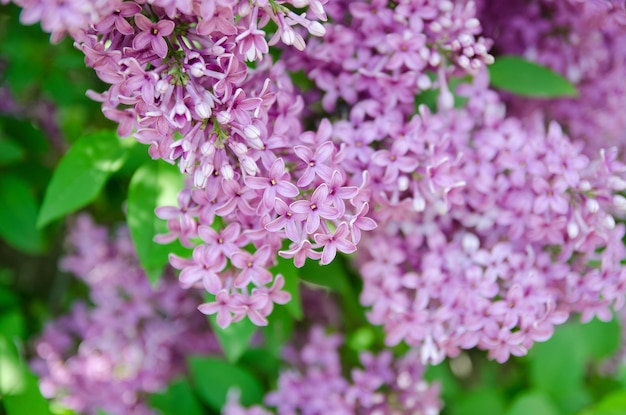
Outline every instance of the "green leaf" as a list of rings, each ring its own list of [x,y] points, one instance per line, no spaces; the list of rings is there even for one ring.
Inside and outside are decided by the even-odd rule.
[[[24,318],[22,314],[19,309],[13,309],[13,310],[2,312],[0,312],[0,332],[8,339],[12,339],[16,338],[20,339],[24,338],[25,334],[25,323]]]
[[[577,392],[582,388],[585,372],[587,350],[577,326],[568,324],[558,328],[550,340],[544,343],[535,344],[529,353],[530,363],[530,378],[533,386],[555,398],[570,396],[573,392]]]
[[[538,97],[543,98],[572,97],[578,95],[576,87],[563,77],[548,68],[526,60],[517,56],[503,56],[496,58],[496,62],[488,67],[491,85],[496,88],[505,90],[521,96]]]
[[[524,393],[516,398],[511,407],[506,413],[506,415],[560,415],[559,411],[551,400],[546,396],[540,392],[535,391],[535,392]]]
[[[329,264],[324,266],[315,261],[307,260],[299,272],[300,278],[305,281],[315,285],[321,286],[340,293],[345,293],[349,291],[349,289],[346,272],[341,263],[337,258]]]
[[[154,213],[156,208],[160,206],[177,206],[177,194],[183,187],[183,176],[176,167],[161,161],[150,160],[142,165],[135,173],[132,178],[129,186],[127,208],[127,220],[132,240],[135,246],[140,263],[154,285],[160,278],[164,267],[168,262],[168,256],[172,251],[183,255],[188,252],[177,242],[166,245],[159,244],[153,241],[155,235],[168,233],[167,221],[158,218]]]
[[[8,415],[52,415],[47,400],[43,398],[39,389],[38,379],[29,371],[25,369],[25,385],[24,389],[20,394],[10,395],[6,395],[1,399]]]
[[[286,304],[285,306],[290,313],[294,318],[299,320],[303,318],[303,313],[300,295],[298,269],[294,266],[292,261],[279,257],[277,265],[269,270],[273,275],[282,274],[285,280],[285,285],[283,289],[291,294],[291,301]]]
[[[620,390],[612,393],[602,399],[596,406],[581,413],[581,415],[622,415],[626,413],[626,390]]]
[[[291,339],[295,326],[295,320],[285,307],[274,307],[273,312],[268,317],[268,324],[262,331],[265,345],[268,350],[276,353],[278,358],[283,345]]]
[[[47,188],[37,225],[41,227],[88,204],[96,198],[102,189],[110,175],[121,168],[128,150],[113,131],[102,131],[93,134],[87,135],[79,139],[62,159],[57,167]]]
[[[258,380],[249,372],[245,369],[236,365],[215,358],[201,357],[191,357],[188,361],[188,365],[190,369],[192,378],[200,397],[215,410],[220,410],[226,402],[228,392],[233,388],[237,388],[240,393],[240,400],[243,405],[247,406],[261,402],[263,395],[263,390]]]
[[[19,354],[14,342],[3,334],[0,334],[0,396],[7,395],[21,394],[25,391],[27,386],[24,371],[24,365],[20,359]]]
[[[501,392],[494,388],[484,388],[472,391],[458,397],[450,403],[451,411],[453,415],[473,415],[477,414],[484,415],[500,415],[504,413],[504,399]]]
[[[0,166],[8,165],[17,161],[19,161],[23,158],[24,152],[21,147],[16,144],[12,141],[4,138],[0,138]]]
[[[170,384],[166,391],[151,395],[149,399],[150,405],[154,408],[158,410],[164,415],[176,415],[180,414],[191,415],[203,415],[203,411],[202,407],[189,384],[185,379],[179,379]]]
[[[216,314],[209,316],[209,320],[213,329],[213,333],[215,334],[224,354],[229,362],[233,363],[237,362],[247,349],[251,339],[257,328],[258,327],[246,318],[237,322],[230,324],[226,329],[222,329],[217,323],[216,318]]]
[[[38,212],[37,211],[37,203],[28,183],[20,177],[6,174],[0,175],[0,236],[8,242],[11,246],[29,253],[38,253],[42,251],[44,246],[42,234],[37,228],[36,224]]]
[[[580,337],[586,346],[587,352],[591,357],[598,359],[610,356],[617,352],[621,342],[620,327],[616,318],[608,322],[603,322],[597,319],[595,319],[588,323],[579,325]]]

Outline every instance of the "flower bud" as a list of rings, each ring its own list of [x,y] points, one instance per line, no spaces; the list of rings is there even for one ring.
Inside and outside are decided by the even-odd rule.
[[[308,26],[308,30],[311,35],[319,37],[323,37],[325,35],[326,31],[325,27],[321,24],[318,22],[314,21]]]
[[[233,180],[234,176],[234,172],[232,166],[227,163],[223,163],[220,169],[220,172],[222,176],[225,180]]]

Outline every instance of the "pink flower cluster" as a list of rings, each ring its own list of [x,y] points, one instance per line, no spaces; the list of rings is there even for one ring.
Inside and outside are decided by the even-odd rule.
[[[626,148],[626,121],[622,115],[626,110],[626,89],[623,80],[626,75],[626,3],[622,0],[595,0],[591,1],[573,0],[556,1],[550,0],[514,1],[504,2],[488,0],[477,1],[480,10],[479,17],[484,24],[486,33],[498,39],[497,52],[503,54],[517,54],[551,68],[575,84],[579,92],[579,97],[547,100],[507,98],[513,114],[526,117],[538,110],[547,119],[553,119],[562,123],[573,139],[582,139],[586,141],[587,154],[596,153],[602,147],[617,145],[622,149]]]
[[[96,414],[98,410],[113,414],[153,414],[144,401],[145,395],[164,389],[171,380],[185,371],[185,356],[192,353],[219,353],[219,346],[210,331],[208,321],[194,312],[198,300],[182,291],[171,274],[165,277],[154,290],[139,266],[132,243],[126,230],[122,228],[112,240],[104,227],[96,226],[88,216],[80,216],[73,226],[69,236],[69,244],[74,252],[62,259],[61,268],[74,274],[89,287],[92,306],[76,301],[70,313],[48,323],[36,344],[37,357],[31,361],[31,366],[40,377],[40,387],[44,396],[55,400],[62,406],[84,414]]]
[[[278,414],[288,414],[317,415],[333,413],[338,415],[365,414],[371,415],[380,414],[398,415],[410,413],[429,415],[438,415],[441,408],[438,385],[429,385],[423,378],[424,368],[412,352],[398,359],[394,359],[390,351],[385,351],[376,356],[366,351],[360,354],[361,368],[351,368],[349,380],[343,374],[339,352],[342,341],[340,335],[327,335],[321,327],[317,326],[310,331],[306,345],[299,350],[292,349],[284,352],[291,367],[280,374],[276,390],[265,396],[265,405],[275,408]],[[268,415],[272,413],[259,406],[244,409],[238,402],[236,394],[231,394],[229,401],[223,409],[223,415]]]
[[[105,115],[120,123],[120,135],[133,135],[150,146],[150,155],[177,164],[190,177],[175,207],[160,207],[156,214],[167,221],[171,233],[157,237],[162,243],[177,239],[194,250],[191,258],[170,257],[184,287],[203,287],[216,298],[199,307],[205,314],[215,314],[221,327],[246,317],[263,326],[274,305],[289,301],[283,278],[270,270],[279,254],[301,267],[307,258],[329,264],[338,252],[351,253],[362,246],[355,260],[365,282],[361,302],[370,308],[369,321],[384,326],[389,345],[403,341],[419,349],[422,360],[436,362],[465,348],[480,347],[500,362],[525,352],[534,342],[548,339],[554,327],[576,311],[589,318],[610,319],[610,307],[621,308],[626,290],[626,276],[620,262],[626,255],[621,240],[625,230],[612,217],[626,211],[624,167],[614,149],[594,151],[572,142],[555,122],[546,126],[534,119],[507,118],[501,98],[489,88],[485,66],[493,61],[490,40],[480,37],[482,30],[474,1],[421,0],[245,1],[126,1],[75,39],[87,62],[111,88],[100,96]],[[439,89],[436,114],[414,102],[421,92]],[[302,71],[316,86],[301,93],[289,73]],[[285,48],[278,62],[262,59],[279,40],[296,48]],[[451,91],[451,79],[474,78]],[[271,25],[276,27],[271,40],[264,40]],[[307,7],[299,16],[288,7]]]
[[[368,317],[372,323],[384,325],[389,346],[404,340],[409,345],[419,347],[424,361],[440,362],[445,356],[455,356],[464,348],[479,347],[501,363],[511,355],[524,355],[535,341],[545,341],[552,335],[553,327],[565,321],[570,313],[582,313],[583,322],[596,316],[604,321],[612,318],[610,307],[621,308],[626,294],[626,272],[621,264],[626,255],[622,240],[625,226],[616,223],[612,215],[626,213],[626,199],[617,193],[626,189],[626,166],[617,159],[617,149],[602,150],[593,161],[582,153],[582,146],[573,144],[556,123],[551,123],[547,130],[540,124],[534,128],[524,127],[519,119],[495,116],[499,103],[495,94],[479,90],[485,87],[485,74],[480,74],[472,85],[464,85],[456,91],[469,97],[467,108],[416,115],[410,125],[415,126],[393,142],[404,141],[409,148],[431,138],[422,147],[432,148],[445,169],[434,167],[417,173],[398,195],[396,206],[380,211],[379,228],[365,239],[356,259],[364,282],[361,303],[372,307]],[[434,200],[420,188],[435,179],[444,184],[444,199]],[[384,244],[387,254],[379,255]]]

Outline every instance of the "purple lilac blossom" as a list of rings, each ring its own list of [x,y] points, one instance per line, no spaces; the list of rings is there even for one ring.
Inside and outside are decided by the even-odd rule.
[[[625,229],[612,216],[625,214],[626,200],[618,194],[626,188],[624,164],[619,161],[615,147],[592,151],[572,141],[556,122],[506,116],[503,103],[489,87],[485,65],[492,63],[491,40],[483,38],[475,1],[399,0],[309,2],[305,17],[264,2],[232,2],[199,2],[188,12],[183,2],[136,3],[155,26],[147,33],[148,22],[131,36],[109,29],[115,25],[103,24],[76,39],[88,62],[111,88],[100,96],[105,114],[120,123],[120,134],[131,135],[150,146],[150,155],[174,162],[190,177],[176,207],[160,207],[156,214],[167,221],[171,233],[159,236],[160,242],[177,239],[194,250],[192,258],[169,257],[185,287],[203,287],[217,298],[199,307],[207,314],[217,314],[222,327],[247,316],[256,324],[265,325],[273,304],[288,301],[288,294],[281,292],[282,278],[268,273],[278,254],[301,266],[307,258],[329,263],[338,250],[347,254],[360,245],[355,262],[365,282],[361,302],[370,308],[369,321],[384,326],[390,346],[401,341],[418,348],[421,360],[435,362],[472,346],[487,350],[492,358],[502,362],[512,355],[523,355],[534,342],[546,340],[571,313],[581,313],[583,320],[611,318],[611,307],[620,308],[626,287],[621,261],[626,255],[621,239]],[[272,19],[279,29],[266,46],[281,41],[296,48],[285,48],[279,62],[260,61],[267,49],[260,31]],[[414,105],[415,95],[432,88],[440,89],[436,113]],[[449,80],[473,75],[473,82],[461,85],[455,92],[468,98],[464,108],[456,108]],[[302,95],[288,74],[302,70],[317,87]],[[165,59],[160,34],[167,36]],[[252,58],[257,63],[254,71],[245,65]],[[308,5],[304,1],[291,1],[296,7]],[[305,132],[304,124],[318,126]],[[126,15],[129,24],[138,19]]]
[[[154,413],[144,400],[147,395],[164,389],[175,376],[183,374],[186,368],[185,356],[194,353],[219,353],[219,348],[206,320],[194,312],[198,300],[181,290],[171,272],[167,272],[156,287],[152,288],[135,255],[133,246],[126,229],[120,229],[111,239],[106,228],[95,225],[88,216],[79,216],[71,229],[68,240],[72,252],[61,260],[61,269],[72,273],[90,288],[90,305],[84,302],[75,302],[69,313],[49,322],[35,344],[37,357],[31,361],[31,366],[40,378],[40,387],[44,396],[54,400],[62,406],[83,414],[96,414],[98,410],[117,415],[141,415]]]
[[[497,39],[496,54],[516,54],[549,67],[566,78],[576,86],[579,92],[578,97],[554,99],[532,99],[508,96],[506,100],[512,114],[525,118],[533,115],[560,122],[573,139],[585,141],[587,155],[595,155],[600,148],[618,145],[622,151],[626,146],[626,119],[622,116],[626,110],[626,91],[623,80],[626,76],[626,3],[622,0],[548,0],[516,1],[479,0],[478,4],[480,9],[479,18],[484,24],[486,34]]]
[[[617,158],[617,148],[608,148],[587,154],[553,122],[546,126],[535,118],[523,119],[506,116],[504,104],[489,87],[484,63],[472,71],[474,82],[462,84],[455,92],[468,99],[463,109],[453,109],[452,93],[447,86],[449,77],[462,75],[468,67],[460,64],[461,56],[452,52],[424,65],[438,78],[425,80],[403,58],[400,72],[386,43],[399,41],[389,34],[419,28],[427,37],[426,46],[438,44],[432,30],[439,15],[461,17],[467,20],[444,20],[447,28],[460,27],[472,31],[459,34],[459,42],[472,46],[464,35],[479,35],[473,2],[433,2],[433,8],[418,8],[407,16],[409,1],[389,10],[386,2],[350,2],[350,18],[343,7],[328,8],[332,21],[327,26],[327,35],[321,40],[312,40],[303,55],[287,49],[283,55],[291,70],[303,70],[325,94],[321,97],[323,109],[345,111],[341,119],[333,122],[333,135],[345,154],[343,167],[360,193],[356,197],[374,208],[369,215],[379,226],[362,237],[355,261],[365,283],[360,302],[370,308],[369,321],[384,326],[389,346],[402,341],[419,349],[422,361],[439,362],[446,356],[456,356],[462,348],[488,349],[490,357],[502,363],[512,355],[524,355],[534,342],[549,339],[555,325],[563,323],[571,313],[581,313],[583,321],[611,318],[611,307],[620,308],[625,293],[626,274],[620,262],[626,255],[621,239],[625,229],[612,216],[624,216],[625,199],[617,193],[625,190],[625,166]],[[412,98],[420,91],[422,82],[427,88],[435,84],[441,89],[436,114],[421,106],[416,115]],[[483,51],[483,63],[490,61],[482,47],[490,41],[477,41],[472,47]],[[361,6],[377,12],[360,13]],[[321,98],[311,95],[310,102]]]
[[[291,367],[282,371],[277,382],[277,390],[271,392],[265,396],[265,404],[269,407],[274,408],[278,414],[297,414],[307,415],[340,414],[344,415],[359,414],[375,415],[379,414],[400,415],[409,413],[429,415],[439,415],[442,404],[439,398],[439,384],[430,385],[423,378],[425,367],[421,364],[413,351],[399,358],[394,358],[390,351],[384,351],[377,355],[364,351],[359,356],[362,367],[351,368],[349,377],[343,376],[348,371],[341,366],[339,351],[342,341],[341,335],[327,334],[321,326],[315,326],[310,332],[306,343],[301,349],[290,348],[283,353]],[[221,412],[225,415],[268,415],[273,413],[258,405],[250,408],[245,408],[239,405],[237,393],[230,393],[230,399]]]

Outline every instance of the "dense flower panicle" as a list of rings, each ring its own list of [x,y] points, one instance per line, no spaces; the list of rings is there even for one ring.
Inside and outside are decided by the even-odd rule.
[[[424,361],[440,362],[446,355],[454,356],[463,348],[478,347],[489,351],[491,357],[503,363],[511,355],[523,355],[535,341],[545,341],[551,336],[554,326],[565,321],[570,313],[581,313],[584,322],[596,316],[603,320],[612,319],[611,307],[621,308],[625,291],[626,273],[621,264],[626,255],[623,244],[624,226],[615,224],[612,214],[624,215],[624,199],[618,193],[625,189],[626,166],[616,158],[617,148],[602,150],[593,160],[582,153],[582,146],[573,144],[555,122],[545,131],[541,123],[531,129],[516,118],[495,117],[496,95],[471,94],[466,108],[418,115],[410,123],[421,126],[419,132],[410,130],[403,137],[410,149],[427,137],[447,137],[446,146],[435,147],[435,160],[442,160],[406,178],[395,196],[396,201],[374,215],[379,228],[364,237],[356,259],[364,281],[361,303],[371,307],[368,317],[372,323],[384,325],[389,345],[403,341],[420,348]],[[480,75],[474,85],[465,85],[459,91],[466,92],[481,87]],[[378,255],[383,245],[387,247],[385,256]]]
[[[150,156],[178,164],[182,173],[190,176],[188,186],[179,196],[179,207],[160,207],[156,214],[168,221],[171,232],[156,239],[162,243],[178,238],[194,251],[191,259],[172,257],[172,265],[181,270],[180,281],[184,287],[201,286],[220,298],[201,307],[206,314],[219,313],[221,326],[247,316],[257,324],[266,324],[265,318],[275,302],[283,303],[289,300],[287,293],[268,294],[283,284],[267,270],[275,263],[284,241],[289,243],[283,253],[301,267],[306,257],[329,263],[338,252],[352,253],[355,249],[350,222],[364,205],[355,201],[357,188],[346,185],[349,178],[341,166],[342,156],[339,146],[331,141],[332,125],[324,120],[317,131],[303,132],[302,120],[303,101],[282,64],[271,64],[268,46],[280,42],[300,50],[305,47],[305,31],[314,36],[323,36],[326,30],[319,22],[327,19],[323,1],[207,1],[196,2],[162,1],[155,2],[129,1],[120,3],[100,20],[83,25],[83,33],[70,32],[85,55],[87,64],[111,87],[102,94],[90,93],[93,98],[101,101],[104,115],[119,123],[118,133],[123,136],[133,135],[138,141],[150,145]],[[268,41],[264,29],[271,20],[277,28]],[[376,225],[363,218],[361,230],[371,229]],[[308,7],[308,12],[298,15],[289,7]],[[23,4],[25,15],[36,8],[37,4]],[[221,232],[228,233],[229,244],[222,243]],[[294,247],[310,246],[291,256]],[[257,253],[249,254],[245,249],[252,245]],[[248,68],[249,61],[255,61],[256,69]]]
[[[339,335],[327,335],[319,325],[310,331],[306,345],[298,350],[292,348],[284,353],[291,366],[280,374],[276,390],[265,396],[265,404],[269,407],[275,408],[278,414],[290,414],[297,413],[305,415],[338,414],[383,414],[398,415],[410,413],[429,415],[437,415],[442,407],[439,397],[439,385],[429,385],[423,378],[424,367],[411,352],[398,359],[394,359],[390,351],[385,351],[376,356],[366,351],[360,354],[361,368],[351,368],[349,378],[344,377],[338,350],[343,341]],[[272,413],[260,406],[244,409],[239,403],[236,394],[232,394],[222,412],[225,415],[266,415]]]
[[[50,322],[36,343],[37,357],[30,363],[40,378],[40,385],[43,395],[56,401],[63,406],[81,413],[94,414],[99,410],[114,414],[153,414],[144,400],[145,395],[165,388],[170,381],[185,370],[185,356],[191,353],[216,353],[220,350],[206,320],[193,313],[198,301],[180,289],[172,275],[166,275],[155,289],[151,287],[135,256],[132,243],[124,228],[111,240],[106,229],[95,225],[88,216],[80,216],[69,234],[69,243],[73,252],[62,259],[61,268],[74,274],[89,287],[92,306],[76,301],[70,313]]]
[[[626,74],[626,6],[623,0],[598,0],[594,1],[566,0],[562,1],[544,0],[502,2],[487,0],[477,1],[480,10],[479,17],[484,24],[486,33],[498,39],[496,47],[498,54],[517,54],[547,66],[566,77],[578,87],[579,97],[548,100],[526,99],[509,97],[507,101],[513,114],[525,117],[539,110],[548,119],[554,119],[563,124],[573,138],[585,140],[588,154],[595,154],[602,147],[617,145],[622,149],[626,148],[626,124],[622,115],[626,109],[626,91],[622,82]]]

